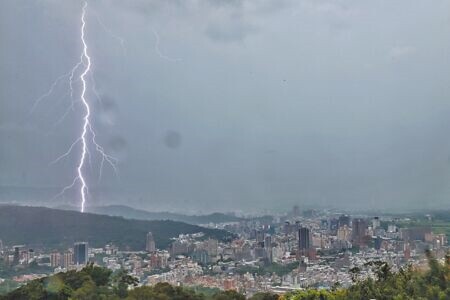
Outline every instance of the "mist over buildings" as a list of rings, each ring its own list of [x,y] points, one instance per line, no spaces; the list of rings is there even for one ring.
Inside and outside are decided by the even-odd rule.
[[[94,120],[99,140],[119,161],[119,179],[106,165],[100,182],[95,167],[88,172],[91,192],[88,205],[123,204],[151,210],[202,211],[261,211],[267,209],[287,210],[290,206],[393,210],[450,207],[450,1],[438,0],[431,3],[419,1],[332,1],[324,0],[278,1],[89,1],[86,30],[100,102],[91,91],[88,96],[94,108]],[[25,199],[51,205],[78,203],[76,190],[59,199],[49,199],[73,179],[77,156],[73,155],[57,164],[48,164],[68,149],[80,128],[80,107],[75,107],[62,122],[58,122],[70,103],[65,82],[58,84],[53,94],[42,101],[30,116],[30,110],[36,98],[45,93],[56,78],[69,71],[79,58],[80,1],[45,1],[5,0],[0,13],[0,194],[3,202]]]

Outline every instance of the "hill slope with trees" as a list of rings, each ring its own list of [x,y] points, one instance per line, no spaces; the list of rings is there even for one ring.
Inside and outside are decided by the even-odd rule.
[[[237,222],[245,219],[230,214],[218,213],[214,213],[203,215],[187,215],[169,212],[152,212],[140,209],[133,208],[125,205],[107,205],[105,206],[96,206],[86,207],[86,212],[114,216],[119,216],[130,219],[149,220],[169,220],[193,224],[207,224],[212,222],[216,223]],[[61,206],[60,209],[71,210],[77,210],[77,208],[73,206]]]
[[[72,211],[52,209],[41,207],[17,206],[0,206],[0,239],[7,244],[25,244],[30,246],[49,247],[65,247],[71,245],[76,241],[87,241],[94,247],[101,247],[108,243],[113,243],[123,249],[138,250],[144,250],[147,231],[152,231],[157,247],[162,249],[168,246],[172,237],[176,237],[180,234],[188,234],[202,232],[208,237],[224,240],[231,238],[232,234],[224,230],[210,229],[180,222],[168,221],[150,221],[126,219],[117,217]]]

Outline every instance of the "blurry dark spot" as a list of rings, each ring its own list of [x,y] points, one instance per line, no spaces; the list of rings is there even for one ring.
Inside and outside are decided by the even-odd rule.
[[[117,104],[115,100],[111,97],[103,95],[99,95],[100,99],[99,98],[98,104],[100,107],[99,120],[103,126],[110,126],[115,124],[115,118],[117,111]]]
[[[264,152],[267,154],[278,154],[278,151],[273,149],[269,149]]]
[[[178,132],[174,131],[167,131],[164,138],[164,144],[169,148],[175,149],[180,147],[181,143],[181,136]]]
[[[119,152],[123,150],[126,146],[127,144],[126,140],[122,137],[121,136],[117,136],[110,139],[108,144],[110,149],[114,151],[115,152]]]
[[[117,106],[116,102],[112,97],[104,95],[99,95],[100,97],[101,105],[103,110],[107,112],[113,111],[115,110]]]

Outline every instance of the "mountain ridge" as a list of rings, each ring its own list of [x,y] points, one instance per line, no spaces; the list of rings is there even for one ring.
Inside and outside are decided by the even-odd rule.
[[[124,205],[106,205],[102,206],[96,206],[86,207],[86,212],[114,216],[120,216],[128,219],[147,220],[169,220],[187,223],[195,225],[213,223],[224,223],[241,221],[245,219],[232,215],[218,212],[204,215],[188,215],[170,212],[153,212]],[[57,209],[78,211],[78,208],[74,206],[65,205],[56,207]]]
[[[127,219],[122,217],[55,209],[43,207],[7,205],[0,205],[0,238],[4,244],[24,244],[49,248],[70,246],[77,241],[86,241],[94,247],[102,247],[108,243],[113,243],[123,249],[130,250],[144,250],[146,235],[150,230],[153,234],[157,247],[162,249],[168,247],[172,238],[182,234],[188,234],[202,232],[208,237],[224,240],[230,239],[234,235],[224,230],[206,228],[186,223],[167,220],[156,220],[152,221]]]

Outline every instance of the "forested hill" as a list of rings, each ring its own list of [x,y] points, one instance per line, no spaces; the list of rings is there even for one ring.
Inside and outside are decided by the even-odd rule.
[[[138,250],[143,250],[145,246],[146,235],[148,231],[152,231],[158,248],[166,248],[170,242],[170,238],[183,234],[202,232],[208,237],[224,240],[232,237],[231,233],[221,230],[207,228],[175,221],[150,221],[126,219],[118,217],[39,207],[4,205],[0,207],[0,239],[7,244],[25,244],[30,246],[63,247],[70,245],[75,241],[87,241],[94,247],[100,247],[112,242],[123,249]]]
[[[152,212],[123,205],[107,205],[103,206],[98,206],[86,207],[86,211],[92,213],[114,216],[119,216],[130,219],[149,220],[169,220],[183,222],[191,224],[207,224],[212,222],[219,223],[234,222],[243,220],[245,219],[229,214],[219,213],[215,213],[203,215],[187,215],[169,212]],[[61,206],[60,209],[73,210],[77,210],[78,208],[71,206]]]

